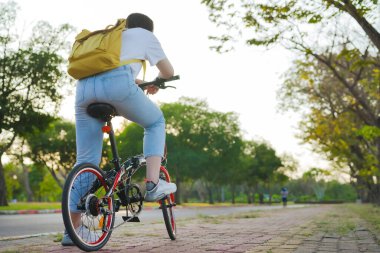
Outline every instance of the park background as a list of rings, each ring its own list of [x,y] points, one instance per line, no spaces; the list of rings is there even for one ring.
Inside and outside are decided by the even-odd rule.
[[[1,29],[2,39],[1,164],[1,205],[11,201],[59,201],[64,181],[75,160],[75,134],[73,122],[73,93],[76,85],[65,72],[67,54],[77,32],[84,28],[92,30],[99,29],[132,12],[144,12],[155,21],[155,33],[182,80],[176,82],[177,90],[162,91],[151,98],[161,105],[167,119],[168,130],[169,166],[179,187],[177,199],[181,201],[222,202],[278,202],[281,187],[286,186],[289,190],[291,200],[301,202],[357,201],[379,202],[379,47],[375,40],[379,38],[379,4],[374,1],[362,1],[346,7],[338,1],[322,1],[310,4],[299,1],[280,1],[273,7],[270,1],[259,3],[212,1],[140,1],[136,3],[112,1],[106,5],[101,1],[58,2],[34,1],[1,2],[2,19]],[[141,152],[142,130],[133,124],[118,120],[118,139],[121,158]],[[363,30],[351,13],[353,6],[360,18],[367,20],[372,30]],[[149,68],[148,79],[153,79],[158,73]],[[208,36],[219,35],[222,40],[209,40]],[[221,52],[231,46],[235,48],[232,52]],[[17,22],[10,22],[17,13]],[[109,155],[105,149],[104,158]]]

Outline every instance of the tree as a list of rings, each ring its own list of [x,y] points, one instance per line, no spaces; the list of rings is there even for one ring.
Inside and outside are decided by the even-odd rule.
[[[216,184],[223,184],[228,185],[233,174],[236,173],[235,169],[239,168],[239,155],[241,148],[241,144],[240,129],[238,123],[236,114],[232,113],[223,113],[214,111],[210,109],[205,101],[188,98],[181,98],[177,103],[162,104],[161,108],[165,115],[167,126],[167,141],[170,167],[174,169],[176,182],[179,190],[181,181],[202,179],[206,184],[209,195],[209,202],[213,203],[212,185]]]
[[[143,143],[144,129],[140,126],[135,123],[129,123],[117,136],[117,143],[119,154],[120,157],[124,159],[133,155],[139,154],[143,152]]]
[[[285,96],[304,101],[298,107],[307,112],[309,116],[300,123],[304,134],[301,138],[311,140],[318,146],[316,149],[323,152],[333,161],[343,163],[350,167],[351,175],[357,180],[357,184],[367,189],[370,201],[380,203],[380,186],[379,182],[380,168],[380,124],[379,113],[380,99],[378,95],[380,76],[380,34],[374,24],[379,21],[378,9],[380,3],[376,0],[357,1],[349,0],[290,1],[282,0],[278,1],[270,0],[265,3],[260,2],[242,1],[240,6],[229,0],[205,0],[201,2],[209,7],[211,20],[221,26],[228,28],[229,35],[210,37],[220,43],[213,48],[220,52],[228,51],[229,43],[237,37],[232,32],[241,33],[248,45],[269,46],[278,43],[299,54],[300,59],[295,63],[294,72],[299,80],[292,79],[292,83],[285,83]],[[308,95],[307,91],[313,91],[312,95]]]
[[[51,175],[51,177],[44,177],[47,178],[52,178],[55,180],[59,187],[63,188],[66,177],[75,164],[76,158],[75,128],[74,123],[60,119],[58,119],[49,124],[46,129],[40,130],[42,129],[35,128],[33,132],[25,136],[30,147],[30,158],[38,165],[47,168]]]
[[[380,50],[380,34],[373,25],[379,19],[378,10],[379,2],[376,0],[366,0],[362,1],[348,0],[320,0],[316,1],[298,0],[280,0],[254,1],[244,0],[237,2],[233,0],[202,0],[201,2],[209,8],[209,19],[220,27],[225,28],[226,33],[209,38],[219,43],[211,48],[219,52],[230,51],[233,47],[233,43],[239,38],[245,39],[247,45],[268,46],[276,43],[280,43],[290,48],[295,48],[302,49],[306,42],[310,33],[315,33],[316,29],[320,29],[319,32],[328,32],[331,24],[338,21],[341,26],[347,26],[347,14],[352,18],[348,22],[355,21],[377,49]],[[322,42],[327,37],[320,37]]]
[[[331,175],[329,171],[322,169],[317,168],[313,168],[303,174],[303,178],[310,179],[315,182],[312,186],[312,188],[317,199],[319,201],[323,200],[325,194],[326,186],[325,177]]]
[[[280,176],[276,174],[277,170],[283,166],[280,158],[276,154],[275,150],[265,143],[258,143],[254,148],[254,156],[252,161],[251,170],[251,176],[257,175],[260,181],[264,183],[269,192],[270,202],[271,200],[271,187],[275,182],[276,178]],[[277,172],[281,175],[282,173]]]
[[[20,189],[20,175],[21,175],[19,166],[13,163],[9,163],[4,166],[4,172],[6,176],[9,180],[7,182],[7,186],[6,184],[7,190],[7,198],[10,199],[17,199],[16,194]]]
[[[59,92],[61,87],[65,84],[65,80],[66,76],[61,68],[64,61],[60,54],[66,49],[66,37],[73,29],[68,25],[64,25],[54,28],[45,22],[38,22],[34,27],[30,38],[26,41],[20,41],[18,35],[14,33],[15,27],[16,15],[18,8],[15,2],[10,1],[5,3],[0,3],[0,123],[0,158],[4,155],[6,151],[10,148],[17,137],[32,131],[34,127],[43,128],[51,121],[51,116],[57,109],[62,97]],[[0,160],[0,205],[7,205],[4,171],[3,165]]]
[[[340,167],[349,167],[351,176],[356,182],[357,188],[361,193],[362,199],[375,202],[379,202],[380,188],[379,180],[380,172],[380,127],[378,117],[380,102],[378,95],[378,85],[380,78],[380,72],[377,63],[380,59],[360,54],[359,50],[343,50],[339,55],[317,55],[328,63],[326,64],[312,57],[307,57],[301,61],[297,61],[294,67],[288,72],[283,86],[279,92],[282,103],[281,108],[290,108],[307,112],[299,124],[302,130],[301,138],[306,142],[315,144],[314,148],[317,152],[324,153],[328,159],[332,161]]]

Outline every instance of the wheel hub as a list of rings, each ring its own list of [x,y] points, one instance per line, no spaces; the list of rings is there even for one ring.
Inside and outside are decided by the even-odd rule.
[[[89,215],[95,216],[95,217],[99,215],[100,211],[99,205],[99,201],[97,197],[93,194],[90,194],[86,199],[86,213]]]

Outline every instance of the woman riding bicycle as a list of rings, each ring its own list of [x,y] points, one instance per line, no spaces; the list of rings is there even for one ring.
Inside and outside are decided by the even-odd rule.
[[[77,156],[76,164],[91,163],[98,166],[101,160],[103,137],[102,127],[105,123],[90,116],[87,112],[88,105],[95,102],[107,103],[112,105],[119,115],[144,127],[143,153],[146,158],[147,169],[146,174],[146,192],[145,201],[156,201],[167,195],[176,191],[176,185],[159,179],[161,160],[164,154],[165,140],[165,120],[162,112],[144,93],[137,85],[144,82],[136,78],[142,67],[142,63],[133,63],[77,81],[75,108]],[[127,21],[127,28],[123,33],[120,60],[139,59],[149,61],[150,65],[158,68],[159,72],[158,77],[166,79],[173,76],[174,71],[162,48],[160,43],[153,33],[153,21],[144,14],[135,13],[128,16]],[[148,94],[155,94],[159,90],[154,85],[147,89]],[[70,239],[66,233],[61,244],[65,245],[71,245]],[[75,209],[72,215],[74,221],[77,214],[80,219],[80,213],[75,214]]]

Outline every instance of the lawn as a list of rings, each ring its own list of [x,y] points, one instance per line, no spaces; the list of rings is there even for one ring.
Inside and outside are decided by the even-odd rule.
[[[354,205],[356,204],[351,204],[347,205],[350,210],[357,214],[363,219],[367,221],[377,232],[380,232],[380,207],[370,204]]]
[[[0,211],[17,210],[36,210],[55,209],[61,209],[61,203],[59,202],[18,202],[16,203],[9,203],[9,206],[0,206]]]

